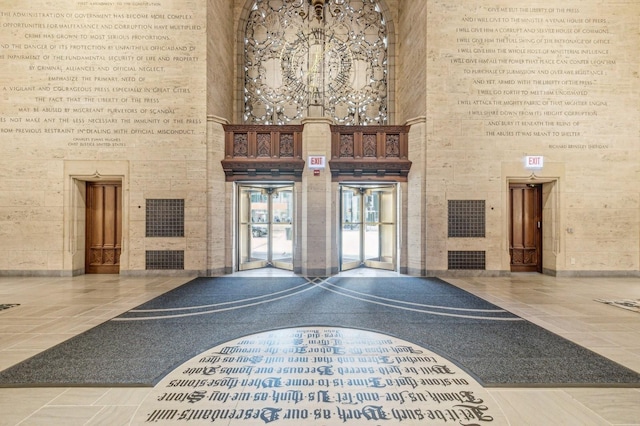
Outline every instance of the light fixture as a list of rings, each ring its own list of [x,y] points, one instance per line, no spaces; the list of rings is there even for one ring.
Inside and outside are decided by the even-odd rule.
[[[323,11],[325,4],[325,0],[310,0],[311,2],[312,7],[314,8],[316,19],[318,19],[318,21],[321,21],[323,17]]]
[[[296,7],[302,8],[306,2],[310,6],[313,11],[313,14],[300,9],[299,15],[305,19],[313,15],[320,23],[324,18],[324,12],[325,6],[328,6],[330,13],[334,16],[342,12],[341,7],[345,4],[346,0],[288,0]]]

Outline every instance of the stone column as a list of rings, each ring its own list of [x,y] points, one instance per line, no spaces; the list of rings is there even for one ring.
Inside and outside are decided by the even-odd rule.
[[[331,154],[331,142],[330,119],[317,117],[304,119],[303,144],[303,158],[308,159],[309,155],[320,155],[325,156],[327,165],[325,169],[320,170],[319,175],[314,175],[314,170],[306,164],[302,177],[302,197],[301,204],[298,209],[300,216],[298,220],[300,236],[299,240],[301,245],[301,274],[309,276],[324,276],[333,274],[338,272],[338,249],[336,236],[337,218],[337,185],[332,185],[331,174],[327,164]]]
[[[427,162],[426,141],[426,117],[418,117],[407,122],[406,125],[411,125],[408,137],[408,158],[412,163],[411,170],[408,176],[406,204],[407,210],[407,238],[406,242],[407,252],[407,274],[420,276],[425,275],[427,268],[427,220],[426,181],[427,173],[426,166]]]
[[[225,135],[223,124],[228,124],[225,119],[214,116],[209,116],[207,134],[207,213],[207,259],[206,271],[208,276],[214,276],[232,272],[233,248],[233,222],[232,189],[233,185],[229,183],[229,191],[221,164],[225,154]]]

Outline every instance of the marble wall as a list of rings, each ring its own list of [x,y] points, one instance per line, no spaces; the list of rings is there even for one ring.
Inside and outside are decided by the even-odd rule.
[[[543,183],[544,270],[553,274],[637,274],[640,269],[640,107],[638,103],[640,92],[640,3],[634,0],[542,1],[533,6],[524,0],[498,1],[386,0],[382,7],[394,23],[394,124],[411,124],[410,157],[414,165],[403,190],[406,212],[401,265],[412,274],[446,274],[448,251],[486,251],[486,274],[509,272],[508,229],[508,186],[510,182]],[[123,240],[121,274],[176,273],[145,270],[145,253],[150,250],[182,250],[186,256],[182,273],[212,275],[231,271],[233,255],[233,184],[226,183],[219,163],[224,154],[223,123],[239,123],[242,99],[240,70],[242,18],[249,3],[243,0],[81,0],[4,2],[0,7],[0,148],[0,274],[75,274],[84,271],[85,185],[92,180],[116,180],[123,183]],[[185,199],[185,237],[147,237],[145,233],[145,202],[151,198]],[[486,236],[482,238],[447,238],[447,201],[452,200],[486,200]],[[329,208],[324,234],[331,245],[335,240],[333,197],[321,191]],[[301,268],[335,270],[335,252],[325,246],[327,262],[319,266],[309,262]],[[530,168],[523,163],[526,156],[542,156],[544,167]],[[309,195],[298,187],[300,201]],[[302,239],[297,252],[305,253]]]
[[[2,224],[0,252],[0,270],[21,273],[67,274],[81,271],[83,226],[82,209],[85,201],[81,182],[110,179],[123,183],[123,250],[121,271],[144,271],[146,250],[184,250],[186,271],[199,271],[205,269],[206,237],[200,230],[206,227],[206,61],[206,3],[202,0],[185,2],[155,1],[36,1],[4,2],[0,8],[0,28],[2,32],[0,83],[3,101],[0,105],[0,134],[3,154],[0,160],[0,220]],[[184,238],[146,238],[145,233],[145,200],[151,198],[186,199]]]
[[[426,94],[427,76],[426,72],[427,54],[427,1],[403,1],[399,11],[398,36],[398,80],[397,87],[398,111],[398,123],[403,123],[414,118],[425,116],[427,107]]]
[[[232,122],[234,93],[233,86],[230,82],[234,81],[236,69],[235,44],[230,42],[236,34],[236,25],[238,21],[234,18],[233,1],[207,0],[207,31],[206,35],[207,49],[207,80],[213,83],[207,85],[208,94],[207,101],[209,115],[220,117]],[[224,84],[216,84],[216,82],[224,82]]]
[[[534,6],[525,1],[466,1],[454,3],[434,0],[428,1],[427,122],[427,210],[436,210],[439,219],[428,224],[429,233],[439,235],[434,243],[444,250],[487,250],[487,270],[508,271],[508,182],[544,183],[545,198],[544,215],[545,268],[549,273],[588,274],[594,271],[616,273],[639,272],[640,195],[639,190],[639,106],[637,101],[640,88],[638,55],[629,52],[640,52],[639,29],[640,4],[634,1],[537,2]],[[446,225],[442,204],[451,199],[484,199],[487,203],[487,238],[448,239],[441,228]],[[544,167],[527,166],[524,162],[525,156],[543,156]],[[427,268],[437,271],[445,266],[440,257]]]

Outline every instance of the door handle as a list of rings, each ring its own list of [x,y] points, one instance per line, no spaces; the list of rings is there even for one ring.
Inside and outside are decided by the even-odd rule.
[[[541,221],[537,221],[537,228],[540,229],[541,229]]]

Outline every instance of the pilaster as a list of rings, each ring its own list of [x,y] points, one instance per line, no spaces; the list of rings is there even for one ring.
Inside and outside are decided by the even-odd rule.
[[[324,276],[337,273],[339,269],[338,262],[338,247],[335,229],[337,229],[337,191],[332,183],[331,174],[328,168],[321,169],[317,173],[307,164],[302,176],[302,202],[300,208],[301,217],[299,222],[301,235],[300,241],[302,258],[301,273],[310,276]],[[331,133],[330,128],[331,120],[324,118],[307,118],[302,121],[304,125],[303,138],[303,156],[306,160],[310,155],[324,156],[327,163],[331,155]]]
[[[407,212],[407,240],[407,262],[406,273],[410,275],[425,275],[427,268],[427,222],[428,213],[426,209],[427,204],[426,197],[426,179],[427,175],[426,164],[427,157],[426,146],[426,117],[419,117],[406,122],[410,127],[408,139],[408,157],[412,164],[411,171],[408,175],[407,186]]]

